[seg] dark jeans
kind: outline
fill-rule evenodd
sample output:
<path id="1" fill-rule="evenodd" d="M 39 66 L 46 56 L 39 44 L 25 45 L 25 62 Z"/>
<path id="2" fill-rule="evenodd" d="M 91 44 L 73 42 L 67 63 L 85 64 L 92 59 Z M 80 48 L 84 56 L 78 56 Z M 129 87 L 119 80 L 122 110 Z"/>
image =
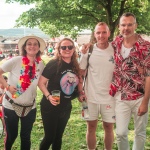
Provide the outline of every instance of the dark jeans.
<path id="1" fill-rule="evenodd" d="M 40 150 L 48 150 L 51 145 L 52 145 L 52 150 L 61 150 L 62 139 L 63 133 L 67 124 L 68 120 L 69 120 L 71 111 L 71 107 L 65 110 L 52 110 L 46 111 L 44 108 L 43 110 L 41 105 L 41 113 L 43 122 L 44 130 L 44 134 L 45 134 L 43 139 L 40 145 Z"/>
<path id="2" fill-rule="evenodd" d="M 20 150 L 30 150 L 31 144 L 31 142 L 30 137 L 32 128 L 35 121 L 36 115 L 36 109 L 32 109 L 28 114 L 27 116 L 23 117 L 18 117 L 15 112 L 16 111 L 12 110 L 4 108 L 4 118 L 6 129 L 6 137 L 5 146 L 5 150 L 11 150 L 11 148 L 14 142 L 18 135 L 18 128 L 19 118 L 20 120 L 21 125 L 20 128 L 20 134 L 21 142 L 21 146 Z"/>

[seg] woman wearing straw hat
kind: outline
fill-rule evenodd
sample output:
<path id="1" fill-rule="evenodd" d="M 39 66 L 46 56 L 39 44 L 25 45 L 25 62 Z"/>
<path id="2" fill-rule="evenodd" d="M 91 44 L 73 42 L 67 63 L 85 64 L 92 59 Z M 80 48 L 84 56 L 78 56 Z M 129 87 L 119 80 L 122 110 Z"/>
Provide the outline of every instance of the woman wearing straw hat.
<path id="1" fill-rule="evenodd" d="M 19 40 L 18 45 L 19 51 L 21 52 L 21 56 L 17 56 L 7 61 L 3 64 L 0 67 L 0 81 L 6 89 L 6 93 L 3 99 L 3 104 L 2 102 L 3 107 L 4 119 L 6 128 L 6 132 L 5 149 L 7 150 L 11 150 L 11 148 L 14 142 L 18 135 L 18 127 L 19 119 L 21 124 L 20 126 L 21 128 L 20 133 L 21 141 L 21 145 L 20 149 L 23 150 L 30 150 L 31 144 L 30 137 L 33 124 L 35 120 L 36 114 L 36 105 L 35 103 L 37 84 L 40 76 L 44 68 L 44 65 L 40 57 L 41 52 L 45 49 L 46 45 L 43 39 L 40 38 L 36 36 L 25 36 Z M 2 74 L 6 72 L 9 72 L 8 81 L 7 83 L 2 77 Z"/>

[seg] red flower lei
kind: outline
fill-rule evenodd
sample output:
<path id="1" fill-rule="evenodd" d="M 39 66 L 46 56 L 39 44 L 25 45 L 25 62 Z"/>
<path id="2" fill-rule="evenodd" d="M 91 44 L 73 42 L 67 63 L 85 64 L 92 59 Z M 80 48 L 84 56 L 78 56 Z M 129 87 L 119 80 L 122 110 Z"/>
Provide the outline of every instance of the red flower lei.
<path id="1" fill-rule="evenodd" d="M 33 81 L 35 78 L 36 80 L 36 69 L 37 63 L 38 65 L 41 60 L 41 58 L 39 57 L 37 57 L 33 65 L 31 71 L 30 69 L 31 65 L 30 67 L 29 64 L 30 60 L 26 57 L 22 57 L 22 66 L 20 72 L 21 75 L 20 76 L 17 86 L 17 92 L 13 95 L 12 96 L 13 98 L 17 98 L 18 97 L 23 93 L 26 91 L 26 90 L 30 85 Z M 31 76 L 30 77 L 29 72 L 31 72 Z"/>

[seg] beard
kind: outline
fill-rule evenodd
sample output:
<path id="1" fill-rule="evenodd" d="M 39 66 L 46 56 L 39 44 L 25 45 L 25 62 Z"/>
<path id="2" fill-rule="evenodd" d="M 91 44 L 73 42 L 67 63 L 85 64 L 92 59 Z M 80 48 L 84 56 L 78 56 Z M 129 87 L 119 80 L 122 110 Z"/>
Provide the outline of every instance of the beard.
<path id="1" fill-rule="evenodd" d="M 124 38 L 128 38 L 132 37 L 135 33 L 130 33 L 130 31 L 125 31 L 129 34 L 124 34 L 124 32 L 121 34 Z"/>

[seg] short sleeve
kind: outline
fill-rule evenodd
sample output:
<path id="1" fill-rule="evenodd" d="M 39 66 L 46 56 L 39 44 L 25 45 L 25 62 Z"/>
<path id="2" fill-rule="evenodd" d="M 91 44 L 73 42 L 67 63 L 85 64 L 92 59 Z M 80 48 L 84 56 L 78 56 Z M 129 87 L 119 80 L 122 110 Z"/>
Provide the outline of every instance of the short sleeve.
<path id="1" fill-rule="evenodd" d="M 81 56 L 79 64 L 81 69 L 85 70 L 87 66 L 87 64 L 88 52 L 85 54 L 81 54 Z"/>
<path id="2" fill-rule="evenodd" d="M 1 69 L 5 72 L 11 72 L 11 71 L 14 67 L 15 64 L 18 63 L 18 59 L 19 58 L 15 57 L 13 58 L 12 58 L 8 60 L 0 66 Z"/>
<path id="3" fill-rule="evenodd" d="M 49 79 L 56 73 L 57 69 L 57 61 L 55 60 L 51 60 L 46 66 L 43 71 L 42 76 L 43 76 L 48 79 Z"/>

